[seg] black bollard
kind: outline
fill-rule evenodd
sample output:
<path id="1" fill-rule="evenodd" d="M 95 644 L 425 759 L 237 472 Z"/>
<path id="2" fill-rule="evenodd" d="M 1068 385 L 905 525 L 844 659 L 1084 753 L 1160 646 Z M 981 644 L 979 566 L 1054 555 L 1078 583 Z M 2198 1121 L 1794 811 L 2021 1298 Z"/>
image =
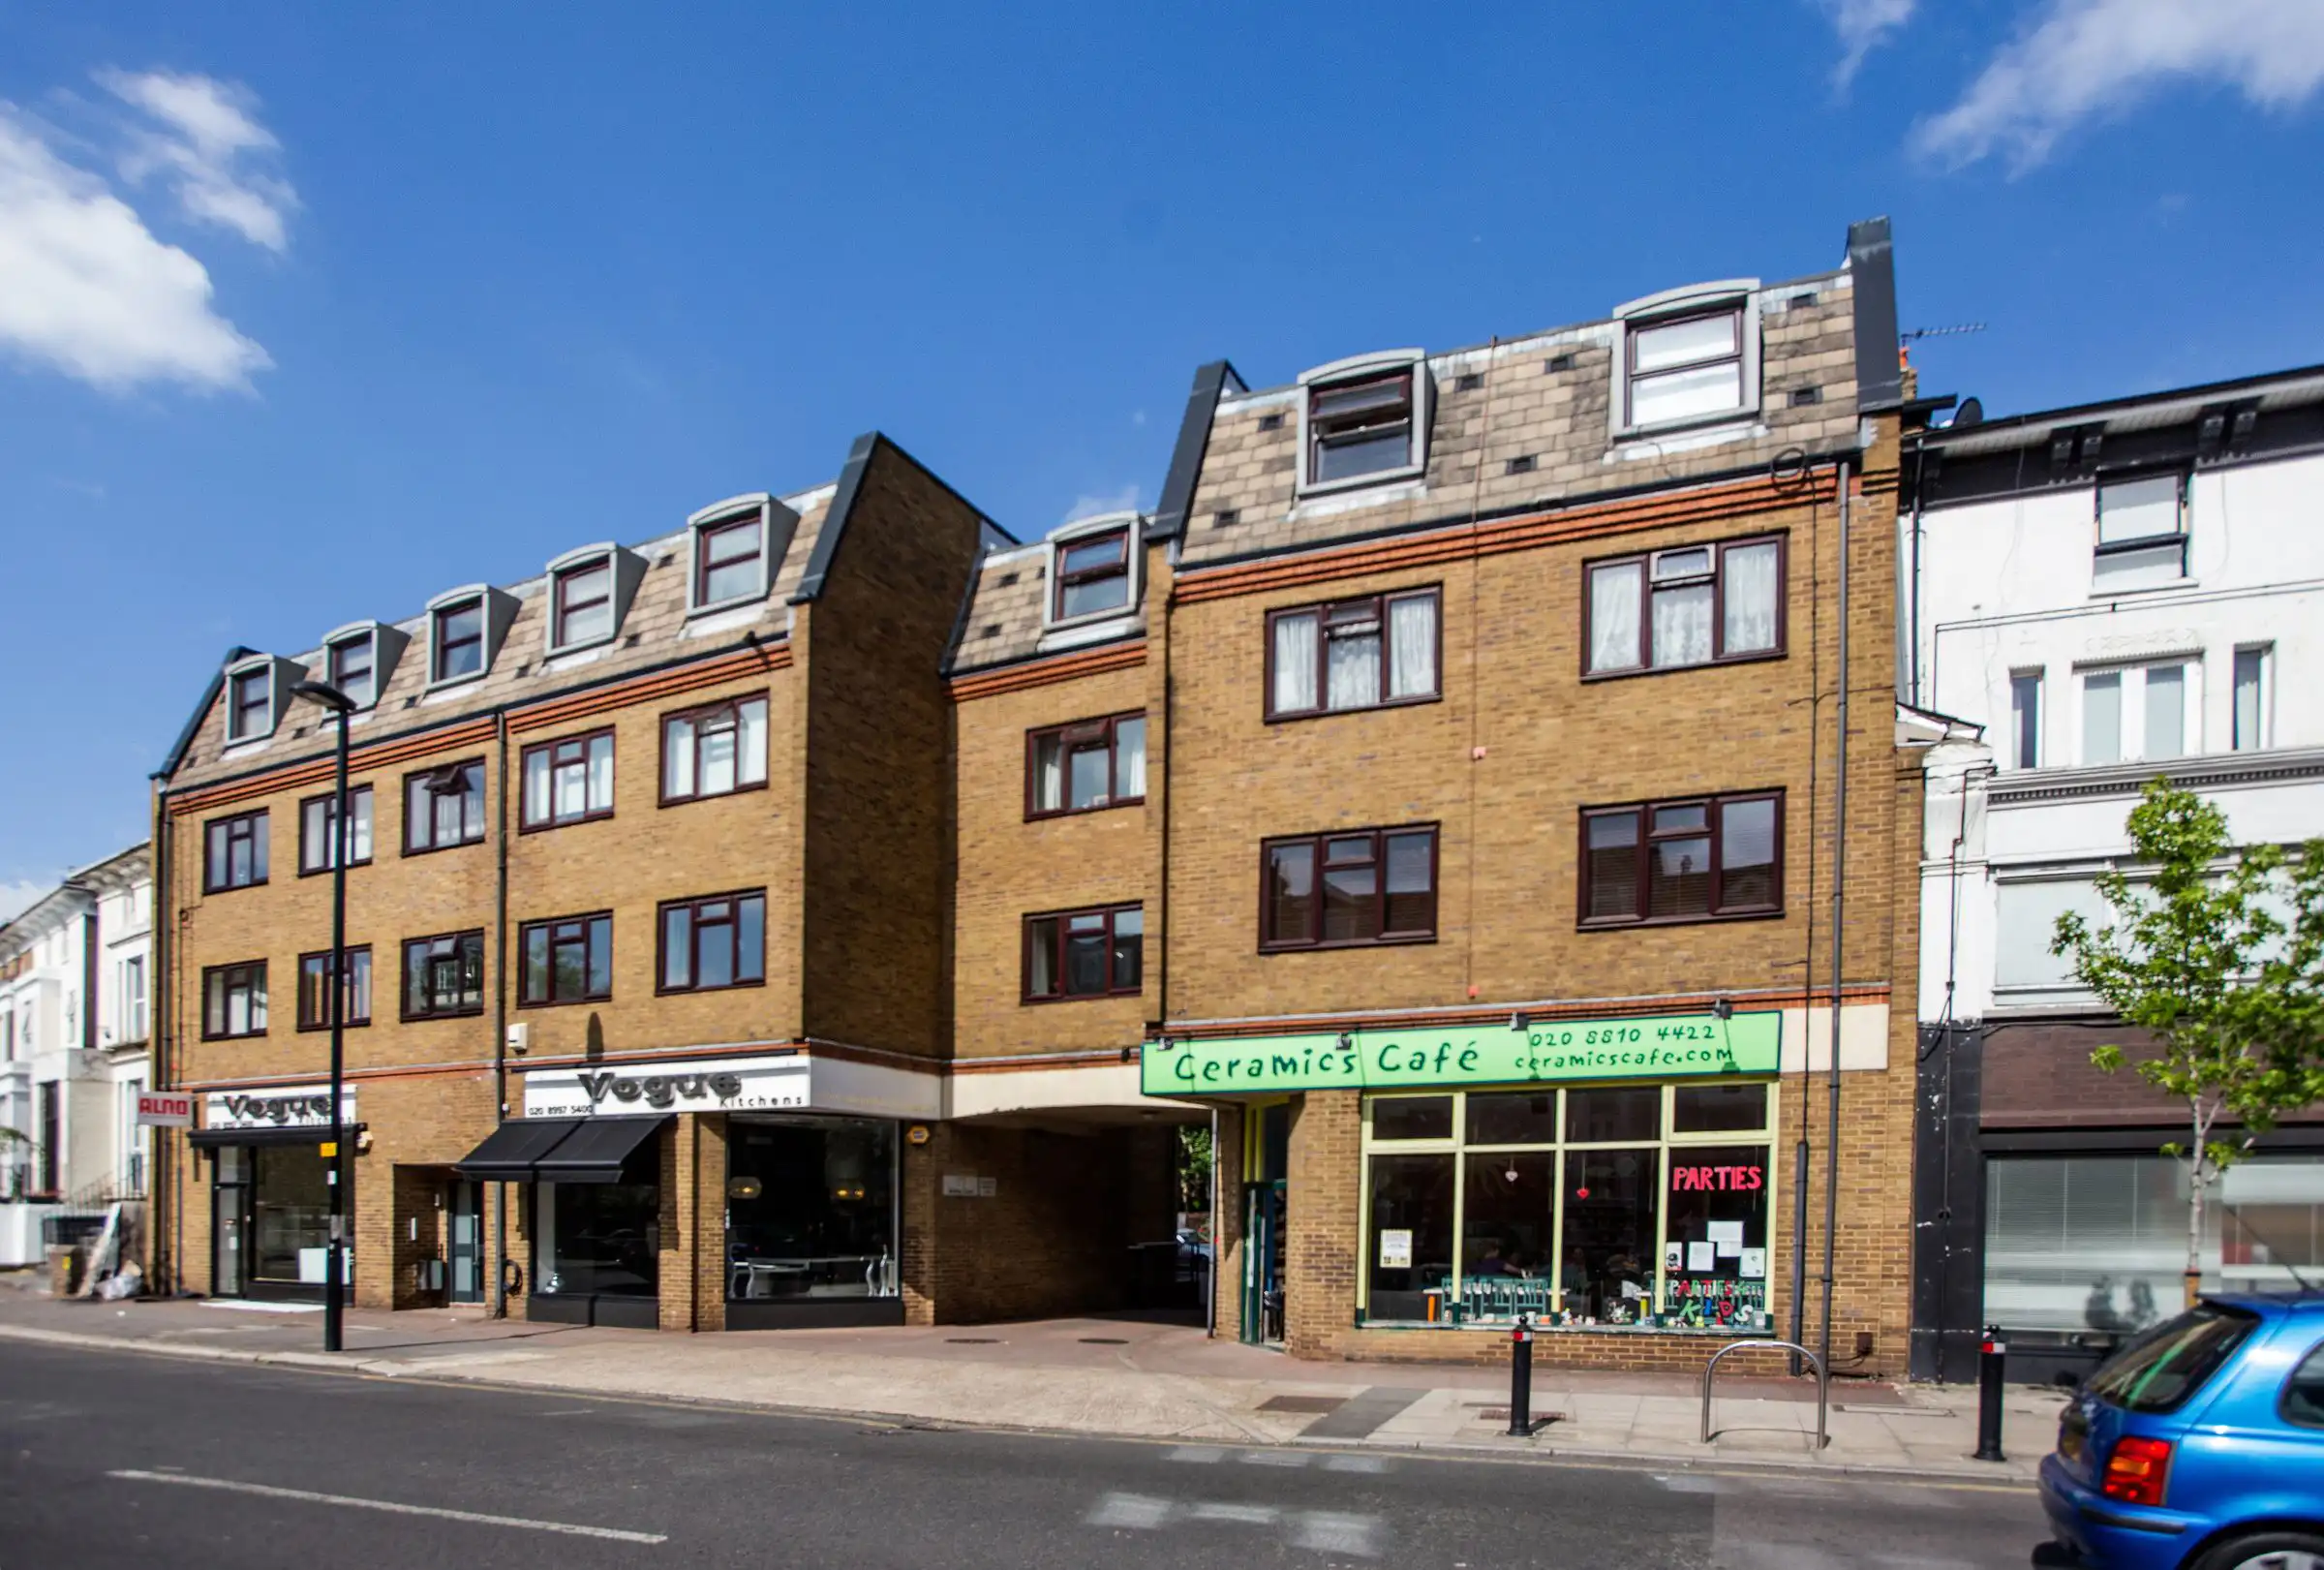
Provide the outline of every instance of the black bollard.
<path id="1" fill-rule="evenodd" d="M 1530 1437 L 1532 1431 L 1530 1416 L 1530 1392 L 1532 1350 L 1532 1331 L 1527 1317 L 1521 1314 L 1512 1332 L 1512 1380 L 1509 1435 Z"/>
<path id="2" fill-rule="evenodd" d="M 1979 1375 L 1978 1446 L 1972 1458 L 1981 1461 L 1999 1462 L 2005 1460 L 2002 1445 L 2003 1378 L 2006 1349 L 1999 1326 L 1989 1324 L 1983 1328 Z"/>

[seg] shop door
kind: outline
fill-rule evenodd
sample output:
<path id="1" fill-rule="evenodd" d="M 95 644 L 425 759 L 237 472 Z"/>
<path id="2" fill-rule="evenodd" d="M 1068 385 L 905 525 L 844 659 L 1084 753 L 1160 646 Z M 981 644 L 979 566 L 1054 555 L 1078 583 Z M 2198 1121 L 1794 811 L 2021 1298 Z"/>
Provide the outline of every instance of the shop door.
<path id="1" fill-rule="evenodd" d="M 212 1296 L 240 1297 L 247 1291 L 246 1242 L 249 1235 L 249 1153 L 244 1147 L 221 1147 L 216 1152 L 213 1189 L 213 1229 Z"/>
<path id="2" fill-rule="evenodd" d="M 1286 1218 L 1286 1185 L 1281 1180 L 1244 1185 L 1244 1278 L 1241 1339 L 1256 1344 L 1280 1343 L 1283 1339 L 1284 1291 L 1283 1251 Z"/>
<path id="3" fill-rule="evenodd" d="M 483 1299 L 483 1262 L 481 1198 L 481 1184 L 457 1180 L 450 1185 L 448 1254 L 448 1300 L 453 1303 L 480 1303 Z"/>

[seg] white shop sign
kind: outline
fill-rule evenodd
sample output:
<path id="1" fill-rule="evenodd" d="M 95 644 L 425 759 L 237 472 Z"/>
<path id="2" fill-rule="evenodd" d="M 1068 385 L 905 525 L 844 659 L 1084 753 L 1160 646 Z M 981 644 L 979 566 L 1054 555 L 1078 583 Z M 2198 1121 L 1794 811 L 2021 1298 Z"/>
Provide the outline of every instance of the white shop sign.
<path id="1" fill-rule="evenodd" d="M 189 1093 L 166 1092 L 140 1092 L 138 1096 L 137 1124 L 141 1126 L 190 1127 L 193 1122 L 193 1096 Z"/>
<path id="2" fill-rule="evenodd" d="M 210 1129 L 260 1129 L 289 1127 L 328 1128 L 331 1123 L 328 1082 L 308 1086 L 277 1087 L 246 1092 L 210 1093 L 205 1096 L 204 1126 Z M 344 1086 L 340 1110 L 343 1123 L 352 1124 L 356 1120 L 357 1087 Z"/>
<path id="3" fill-rule="evenodd" d="M 680 1062 L 664 1065 L 614 1064 L 534 1070 L 525 1074 L 524 1114 L 527 1118 L 643 1114 L 660 1111 L 732 1111 L 806 1109 L 810 1106 L 811 1059 L 799 1055 Z"/>

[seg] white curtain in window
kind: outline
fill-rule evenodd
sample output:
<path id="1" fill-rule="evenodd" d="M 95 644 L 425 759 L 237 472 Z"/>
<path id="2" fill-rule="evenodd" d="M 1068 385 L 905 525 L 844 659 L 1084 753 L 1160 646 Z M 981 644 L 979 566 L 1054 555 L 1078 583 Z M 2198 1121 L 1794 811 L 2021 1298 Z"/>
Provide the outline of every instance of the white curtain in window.
<path id="1" fill-rule="evenodd" d="M 1724 552 L 1724 653 L 1732 654 L 1771 650 L 1776 646 L 1777 603 L 1777 547 L 1773 542 L 1731 548 Z"/>
<path id="2" fill-rule="evenodd" d="M 694 725 L 690 720 L 677 719 L 667 723 L 664 733 L 664 761 L 665 765 L 664 795 L 672 797 L 687 797 L 695 793 Z"/>
<path id="3" fill-rule="evenodd" d="M 547 822 L 551 815 L 551 755 L 546 750 L 531 754 L 525 760 L 526 795 L 525 820 L 529 823 Z"/>
<path id="4" fill-rule="evenodd" d="M 738 705 L 739 741 L 738 778 L 741 784 L 761 784 L 767 779 L 767 717 L 765 699 L 756 699 Z"/>
<path id="5" fill-rule="evenodd" d="M 700 737 L 699 750 L 700 789 L 703 794 L 724 793 L 733 790 L 736 785 L 737 726 L 729 723 L 703 730 Z"/>
<path id="6" fill-rule="evenodd" d="M 1146 793 L 1146 722 L 1142 719 L 1117 721 L 1115 733 L 1116 800 L 1141 799 Z"/>
<path id="7" fill-rule="evenodd" d="M 1653 596 L 1652 662 L 1658 667 L 1688 665 L 1704 662 L 1711 658 L 1712 589 L 1708 583 L 1689 587 L 1663 589 Z"/>
<path id="8" fill-rule="evenodd" d="M 1369 633 L 1332 637 L 1328 640 L 1327 707 L 1334 710 L 1374 706 L 1380 698 L 1380 635 L 1376 626 Z"/>
<path id="9" fill-rule="evenodd" d="M 1035 765 L 1036 777 L 1035 805 L 1039 811 L 1055 811 L 1063 808 L 1063 742 L 1057 734 L 1041 737 L 1035 744 Z"/>
<path id="10" fill-rule="evenodd" d="M 1589 667 L 1593 672 L 1630 668 L 1638 665 L 1640 600 L 1642 589 L 1642 567 L 1635 563 L 1594 569 L 1591 574 L 1591 642 Z"/>
<path id="11" fill-rule="evenodd" d="M 1437 604 L 1434 598 L 1418 596 L 1391 601 L 1389 619 L 1391 662 L 1389 677 L 1389 696 L 1399 697 L 1434 694 L 1437 690 L 1436 651 Z"/>
<path id="12" fill-rule="evenodd" d="M 1317 676 L 1314 660 L 1317 638 L 1317 616 L 1314 612 L 1279 617 L 1274 624 L 1272 710 L 1277 713 L 1293 713 L 1312 709 L 1316 703 Z"/>

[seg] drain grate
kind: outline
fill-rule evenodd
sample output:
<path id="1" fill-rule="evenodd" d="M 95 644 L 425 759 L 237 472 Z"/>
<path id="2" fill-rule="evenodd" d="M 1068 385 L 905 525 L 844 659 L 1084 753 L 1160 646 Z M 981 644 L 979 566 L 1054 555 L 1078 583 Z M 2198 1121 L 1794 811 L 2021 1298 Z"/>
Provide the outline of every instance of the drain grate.
<path id="1" fill-rule="evenodd" d="M 1000 1338 L 966 1337 L 946 1338 L 947 1342 L 951 1344 L 1000 1344 Z"/>
<path id="2" fill-rule="evenodd" d="M 1081 1344 L 1107 1345 L 1124 1345 L 1128 1344 L 1127 1339 L 1099 1337 L 1086 1337 L 1078 1339 Z"/>
<path id="3" fill-rule="evenodd" d="M 1321 1414 L 1335 1411 L 1345 1403 L 1345 1398 L 1311 1396 L 1284 1395 L 1271 1398 L 1260 1404 L 1258 1411 Z"/>

